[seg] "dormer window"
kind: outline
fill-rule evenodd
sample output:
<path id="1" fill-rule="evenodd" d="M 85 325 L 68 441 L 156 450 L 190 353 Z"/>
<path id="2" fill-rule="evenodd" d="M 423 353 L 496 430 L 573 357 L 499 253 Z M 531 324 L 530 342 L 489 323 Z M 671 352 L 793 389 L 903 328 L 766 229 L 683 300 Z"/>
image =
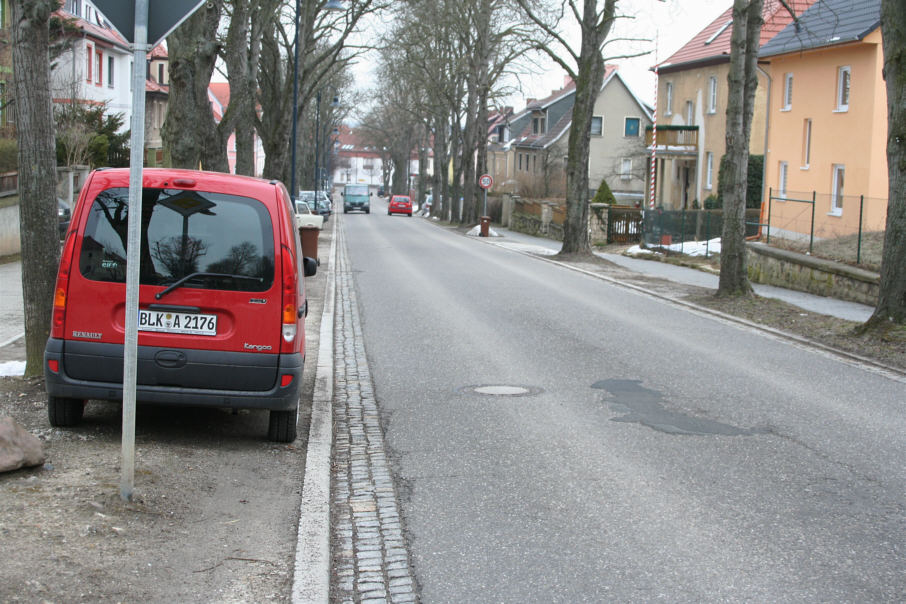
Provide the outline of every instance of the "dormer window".
<path id="1" fill-rule="evenodd" d="M 532 133 L 536 135 L 539 134 L 544 134 L 546 131 L 546 118 L 542 115 L 537 117 L 533 117 L 532 122 Z"/>

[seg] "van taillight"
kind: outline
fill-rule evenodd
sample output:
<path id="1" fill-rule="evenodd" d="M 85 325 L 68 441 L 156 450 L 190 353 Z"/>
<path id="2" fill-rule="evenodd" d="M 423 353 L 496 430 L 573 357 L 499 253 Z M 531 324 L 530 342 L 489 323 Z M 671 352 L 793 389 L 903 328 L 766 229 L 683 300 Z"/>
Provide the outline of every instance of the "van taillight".
<path id="1" fill-rule="evenodd" d="M 298 312 L 297 276 L 292 254 L 288 247 L 283 244 L 282 257 L 282 330 L 284 352 L 291 352 L 293 348 L 289 344 L 293 343 L 297 334 Z"/>
<path id="2" fill-rule="evenodd" d="M 56 338 L 63 338 L 64 330 L 65 313 L 70 272 L 75 239 L 75 233 L 70 233 L 67 239 L 62 252 L 54 292 L 51 331 L 51 337 Z"/>

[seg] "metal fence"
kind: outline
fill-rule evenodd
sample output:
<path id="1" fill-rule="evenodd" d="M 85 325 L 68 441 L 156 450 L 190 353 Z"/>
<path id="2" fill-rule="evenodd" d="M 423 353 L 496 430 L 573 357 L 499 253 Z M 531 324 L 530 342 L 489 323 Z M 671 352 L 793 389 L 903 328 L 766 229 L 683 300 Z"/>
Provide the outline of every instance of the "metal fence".
<path id="1" fill-rule="evenodd" d="M 686 210 L 670 211 L 659 209 L 643 211 L 642 238 L 646 248 L 666 248 L 684 254 L 687 244 L 695 244 L 697 250 L 701 242 L 708 242 L 721 237 L 723 226 L 723 209 L 701 210 Z M 759 221 L 760 209 L 746 209 L 746 237 L 758 236 L 760 226 Z M 707 257 L 713 252 L 706 245 L 704 252 Z"/>
<path id="2" fill-rule="evenodd" d="M 789 249 L 840 262 L 858 265 L 870 270 L 879 270 L 886 224 L 887 199 L 848 195 L 838 196 L 813 192 L 797 192 L 787 191 L 782 194 L 769 188 L 768 203 L 764 213 L 763 235 L 765 242 L 773 246 Z"/>

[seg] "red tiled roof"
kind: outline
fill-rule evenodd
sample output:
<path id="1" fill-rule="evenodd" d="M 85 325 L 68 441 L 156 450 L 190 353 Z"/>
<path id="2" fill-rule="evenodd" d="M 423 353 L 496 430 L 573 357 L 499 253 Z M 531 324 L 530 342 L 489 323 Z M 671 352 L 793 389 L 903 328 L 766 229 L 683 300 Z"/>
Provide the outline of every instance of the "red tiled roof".
<path id="1" fill-rule="evenodd" d="M 162 59 L 168 59 L 168 55 L 167 51 L 162 44 L 158 44 L 148 53 L 147 57 L 149 60 Z"/>
<path id="2" fill-rule="evenodd" d="M 222 106 L 224 110 L 229 106 L 230 96 L 230 88 L 228 82 L 209 82 L 209 89 L 210 92 Z"/>
<path id="3" fill-rule="evenodd" d="M 169 86 L 160 84 L 150 79 L 146 79 L 145 88 L 146 92 L 158 92 L 166 94 L 170 93 L 169 92 Z"/>
<path id="4" fill-rule="evenodd" d="M 732 7 L 730 7 L 666 60 L 658 64 L 659 70 L 672 69 L 682 65 L 714 59 L 728 58 L 730 53 L 730 42 L 732 31 Z M 761 31 L 760 45 L 764 45 L 792 21 L 792 17 L 779 0 L 765 0 L 762 13 L 764 24 Z M 788 0 L 788 4 L 799 16 L 817 0 Z"/>
<path id="5" fill-rule="evenodd" d="M 94 24 L 80 17 L 75 16 L 61 9 L 59 9 L 53 14 L 62 19 L 71 20 L 74 24 L 77 27 L 88 36 L 112 46 L 114 45 L 129 49 L 129 43 L 117 32 L 113 29 Z"/>

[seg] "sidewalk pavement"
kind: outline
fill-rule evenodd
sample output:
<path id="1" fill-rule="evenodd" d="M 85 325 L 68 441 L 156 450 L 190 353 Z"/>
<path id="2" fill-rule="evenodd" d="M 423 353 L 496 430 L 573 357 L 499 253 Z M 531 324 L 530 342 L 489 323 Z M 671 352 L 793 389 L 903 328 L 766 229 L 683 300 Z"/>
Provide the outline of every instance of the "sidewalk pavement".
<path id="1" fill-rule="evenodd" d="M 875 309 L 870 306 L 816 295 L 769 285 L 753 284 L 753 288 L 758 295 L 769 298 L 778 299 L 815 313 L 828 315 L 852 321 L 863 322 L 869 318 Z M 694 269 L 661 262 L 609 253 L 595 252 L 598 256 L 630 270 L 647 275 L 685 284 L 708 288 L 716 291 L 719 279 L 717 275 Z M 495 244 L 516 250 L 549 255 L 557 254 L 562 244 L 558 241 L 527 235 L 508 229 L 494 226 L 493 230 L 501 237 L 490 239 Z"/>

